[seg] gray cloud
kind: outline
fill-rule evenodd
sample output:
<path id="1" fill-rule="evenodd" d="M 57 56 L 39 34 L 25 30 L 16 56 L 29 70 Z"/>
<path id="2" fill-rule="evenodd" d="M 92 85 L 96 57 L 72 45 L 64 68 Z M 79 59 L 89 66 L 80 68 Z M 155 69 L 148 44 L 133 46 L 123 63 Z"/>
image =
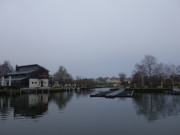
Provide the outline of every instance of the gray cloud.
<path id="1" fill-rule="evenodd" d="M 160 62 L 179 64 L 180 36 L 180 7 L 179 9 L 180 4 L 179 0 L 123 0 L 50 0 L 0 0 L 0 53 L 1 55 L 0 60 L 1 64 L 5 60 L 9 60 L 13 65 L 18 64 L 20 65 L 37 63 L 46 67 L 53 73 L 57 70 L 59 65 L 64 65 L 73 76 L 80 75 L 86 77 L 111 76 L 117 76 L 119 72 L 124 72 L 130 75 L 135 63 L 140 61 L 146 53 L 156 56 Z"/>

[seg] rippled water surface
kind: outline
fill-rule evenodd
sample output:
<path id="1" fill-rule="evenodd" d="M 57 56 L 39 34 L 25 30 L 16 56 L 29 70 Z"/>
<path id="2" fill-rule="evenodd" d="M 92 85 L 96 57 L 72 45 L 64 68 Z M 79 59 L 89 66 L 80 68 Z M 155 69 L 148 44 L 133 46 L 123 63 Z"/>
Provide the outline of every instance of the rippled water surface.
<path id="1" fill-rule="evenodd" d="M 66 92 L 47 94 L 35 94 L 10 96 L 0 95 L 0 135 L 11 135 L 9 134 L 17 135 L 55 135 L 59 134 L 66 135 L 117 135 L 121 134 L 124 135 L 130 135 L 134 134 L 141 135 L 168 135 L 172 134 L 175 135 L 179 135 L 180 129 L 180 96 L 176 96 L 160 94 L 136 94 L 134 98 L 117 98 L 113 99 L 99 98 L 90 98 L 90 94 L 99 91 L 110 90 L 107 88 L 103 89 L 98 89 L 85 91 L 73 92 Z"/>

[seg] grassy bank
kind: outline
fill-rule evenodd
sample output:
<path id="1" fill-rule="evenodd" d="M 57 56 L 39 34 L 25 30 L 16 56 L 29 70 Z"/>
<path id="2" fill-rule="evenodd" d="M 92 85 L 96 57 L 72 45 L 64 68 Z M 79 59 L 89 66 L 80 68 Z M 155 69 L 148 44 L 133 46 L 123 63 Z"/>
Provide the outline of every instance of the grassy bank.
<path id="1" fill-rule="evenodd" d="M 161 93 L 165 91 L 172 91 L 172 89 L 170 88 L 130 88 L 125 90 L 133 90 L 137 93 Z"/>

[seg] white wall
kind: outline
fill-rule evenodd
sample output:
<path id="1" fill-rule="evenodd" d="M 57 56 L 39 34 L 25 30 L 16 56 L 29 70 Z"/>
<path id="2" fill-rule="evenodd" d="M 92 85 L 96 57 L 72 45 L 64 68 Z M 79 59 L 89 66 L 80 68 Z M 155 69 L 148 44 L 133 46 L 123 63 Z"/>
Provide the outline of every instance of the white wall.
<path id="1" fill-rule="evenodd" d="M 38 79 L 31 79 L 33 78 L 29 79 L 29 88 L 41 87 L 40 86 L 40 80 Z"/>
<path id="2" fill-rule="evenodd" d="M 48 87 L 49 85 L 49 80 L 47 79 L 41 79 L 42 82 L 43 80 L 43 87 Z"/>
<path id="3" fill-rule="evenodd" d="M 47 79 L 31 79 L 33 78 L 29 79 L 29 88 L 32 88 L 41 87 L 41 83 L 43 80 L 43 87 L 48 87 L 49 85 L 49 80 Z"/>

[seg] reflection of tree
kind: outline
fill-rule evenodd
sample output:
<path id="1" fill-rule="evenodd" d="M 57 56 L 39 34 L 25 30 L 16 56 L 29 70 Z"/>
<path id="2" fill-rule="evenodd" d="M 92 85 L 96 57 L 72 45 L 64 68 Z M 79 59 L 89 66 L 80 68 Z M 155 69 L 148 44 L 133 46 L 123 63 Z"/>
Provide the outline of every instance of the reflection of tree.
<path id="1" fill-rule="evenodd" d="M 69 102 L 71 99 L 73 95 L 73 93 L 71 92 L 62 92 L 60 93 L 53 93 L 52 92 L 51 97 L 56 103 L 59 107 L 61 109 L 62 109 L 66 106 L 67 102 Z"/>
<path id="2" fill-rule="evenodd" d="M 77 98 L 81 97 L 81 96 L 85 97 L 84 96 L 88 97 L 86 96 L 90 97 L 88 96 L 94 92 L 94 90 L 81 90 L 79 91 L 75 91 Z"/>
<path id="3" fill-rule="evenodd" d="M 167 95 L 159 94 L 137 94 L 134 99 L 135 107 L 138 115 L 144 115 L 148 120 L 149 121 L 158 120 L 156 119 L 166 118 L 168 116 L 176 115 L 180 113 L 180 97 L 176 96 Z"/>

